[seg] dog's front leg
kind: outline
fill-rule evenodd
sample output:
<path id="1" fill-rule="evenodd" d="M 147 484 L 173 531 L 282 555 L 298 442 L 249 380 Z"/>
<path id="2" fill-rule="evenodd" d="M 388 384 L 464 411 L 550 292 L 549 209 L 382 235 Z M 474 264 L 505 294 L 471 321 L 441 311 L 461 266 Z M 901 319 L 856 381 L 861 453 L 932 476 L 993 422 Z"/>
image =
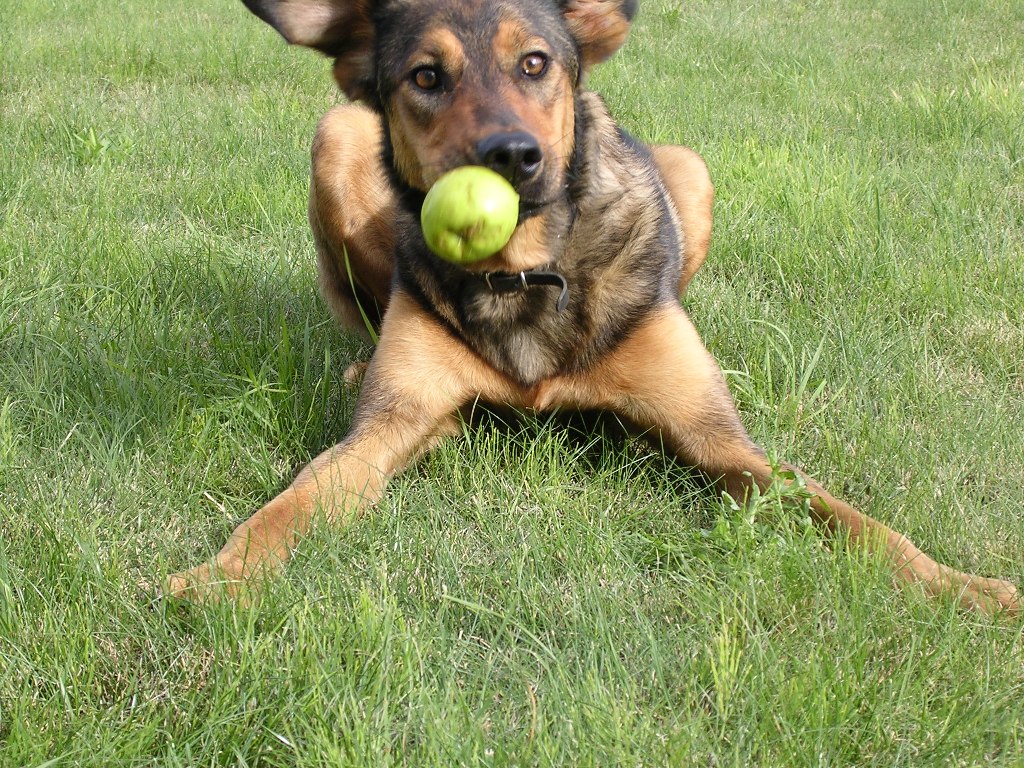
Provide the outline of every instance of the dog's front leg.
<path id="1" fill-rule="evenodd" d="M 595 404 L 611 407 L 642 428 L 651 429 L 682 461 L 698 467 L 721 483 L 736 499 L 744 498 L 752 481 L 764 490 L 772 481 L 772 468 L 763 451 L 752 442 L 742 426 L 720 369 L 703 345 L 687 316 L 676 304 L 656 312 L 580 385 L 578 395 L 582 403 L 588 394 L 600 398 Z M 886 554 L 900 583 L 921 585 L 929 595 L 947 593 L 957 598 L 964 607 L 991 613 L 1003 611 L 1016 615 L 1023 609 L 1014 585 L 1006 581 L 984 578 L 956 571 L 924 554 L 907 538 L 829 494 L 812 479 L 801 474 L 813 496 L 810 503 L 817 523 L 833 534 L 846 535 L 860 546 Z"/>
<path id="2" fill-rule="evenodd" d="M 483 385 L 486 369 L 436 322 L 403 297 L 395 297 L 385 319 L 378 348 L 370 362 L 349 435 L 339 444 L 321 454 L 300 472 L 290 487 L 236 528 L 215 559 L 197 568 L 168 577 L 164 593 L 193 600 L 216 599 L 222 595 L 247 598 L 262 576 L 285 562 L 301 536 L 308 532 L 317 516 L 333 524 L 347 524 L 359 510 L 379 498 L 389 478 L 456 423 L 453 414 Z"/>
<path id="3" fill-rule="evenodd" d="M 285 562 L 301 536 L 308 532 L 317 516 L 332 524 L 346 524 L 363 507 L 378 500 L 390 476 L 399 471 L 436 428 L 444 424 L 444 414 L 428 414 L 422 409 L 415 412 L 402 408 L 368 381 L 364 392 L 381 410 L 363 408 L 358 422 L 344 441 L 321 454 L 299 473 L 291 486 L 238 526 L 213 561 L 168 578 L 166 590 L 169 595 L 200 601 L 225 595 L 244 598 L 252 595 L 261 577 Z"/>

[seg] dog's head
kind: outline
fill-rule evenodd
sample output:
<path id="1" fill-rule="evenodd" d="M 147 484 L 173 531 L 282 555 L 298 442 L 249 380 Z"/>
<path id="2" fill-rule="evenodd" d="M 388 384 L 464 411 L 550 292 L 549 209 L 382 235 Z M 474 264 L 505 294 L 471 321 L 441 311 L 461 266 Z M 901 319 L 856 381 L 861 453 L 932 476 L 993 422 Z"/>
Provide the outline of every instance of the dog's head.
<path id="1" fill-rule="evenodd" d="M 542 206 L 564 190 L 574 139 L 574 101 L 577 88 L 589 68 L 612 55 L 625 41 L 638 0 L 243 0 L 251 10 L 278 30 L 287 41 L 314 48 L 334 58 L 334 75 L 342 90 L 352 99 L 361 100 L 383 113 L 395 172 L 408 185 L 424 192 L 444 172 L 465 164 L 490 166 L 511 181 L 520 193 L 525 209 Z"/>

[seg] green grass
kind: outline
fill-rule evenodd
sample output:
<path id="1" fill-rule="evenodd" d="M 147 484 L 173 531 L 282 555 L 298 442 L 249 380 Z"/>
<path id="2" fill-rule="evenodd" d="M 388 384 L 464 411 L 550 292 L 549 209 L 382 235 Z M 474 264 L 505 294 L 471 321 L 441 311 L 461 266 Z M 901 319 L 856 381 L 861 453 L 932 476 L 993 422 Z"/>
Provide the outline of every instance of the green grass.
<path id="1" fill-rule="evenodd" d="M 325 60 L 285 46 L 237 3 L 2 3 L 0 45 L 0 755 L 1 765 L 1010 765 L 1024 765 L 1024 635 L 1022 629 L 892 590 L 884 566 L 842 546 L 830 548 L 772 493 L 747 510 L 734 510 L 641 446 L 533 422 L 507 432 L 485 428 L 445 445 L 397 480 L 378 507 L 344 531 L 318 530 L 257 607 L 174 610 L 139 591 L 137 584 L 198 562 L 219 548 L 231 526 L 284 486 L 304 462 L 345 433 L 354 401 L 339 372 L 367 351 L 335 328 L 316 293 L 312 243 L 305 221 L 309 142 L 316 119 L 335 101 Z M 626 50 L 591 78 L 629 129 L 646 140 L 688 143 L 707 157 L 718 191 L 713 252 L 685 304 L 725 369 L 752 435 L 873 515 L 909 533 L 925 550 L 962 569 L 1024 580 L 1024 9 L 1012 2 L 748 2 L 647 0 Z"/>

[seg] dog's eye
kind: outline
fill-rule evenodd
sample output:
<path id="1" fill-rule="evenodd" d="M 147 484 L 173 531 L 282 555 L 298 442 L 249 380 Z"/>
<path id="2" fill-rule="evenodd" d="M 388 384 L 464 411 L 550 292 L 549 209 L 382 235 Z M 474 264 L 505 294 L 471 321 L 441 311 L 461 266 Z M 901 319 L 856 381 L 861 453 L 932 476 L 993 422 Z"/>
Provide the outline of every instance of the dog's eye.
<path id="1" fill-rule="evenodd" d="M 435 90 L 440 84 L 440 76 L 437 70 L 431 67 L 421 67 L 412 72 L 412 80 L 416 87 L 422 90 L 427 91 Z"/>
<path id="2" fill-rule="evenodd" d="M 520 65 L 522 73 L 529 77 L 537 77 L 541 75 L 546 71 L 548 60 L 544 54 L 538 53 L 532 53 L 526 55 L 522 60 Z"/>

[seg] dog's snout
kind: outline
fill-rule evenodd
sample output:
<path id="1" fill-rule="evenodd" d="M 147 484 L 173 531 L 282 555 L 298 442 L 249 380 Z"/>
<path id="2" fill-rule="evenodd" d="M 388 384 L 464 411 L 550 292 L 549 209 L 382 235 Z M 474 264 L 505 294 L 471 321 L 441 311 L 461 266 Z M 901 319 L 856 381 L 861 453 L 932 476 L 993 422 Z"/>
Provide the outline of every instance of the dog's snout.
<path id="1" fill-rule="evenodd" d="M 530 179 L 539 172 L 543 159 L 543 153 L 537 140 L 529 133 L 522 131 L 493 134 L 477 143 L 476 150 L 480 163 L 500 174 L 514 185 Z"/>

